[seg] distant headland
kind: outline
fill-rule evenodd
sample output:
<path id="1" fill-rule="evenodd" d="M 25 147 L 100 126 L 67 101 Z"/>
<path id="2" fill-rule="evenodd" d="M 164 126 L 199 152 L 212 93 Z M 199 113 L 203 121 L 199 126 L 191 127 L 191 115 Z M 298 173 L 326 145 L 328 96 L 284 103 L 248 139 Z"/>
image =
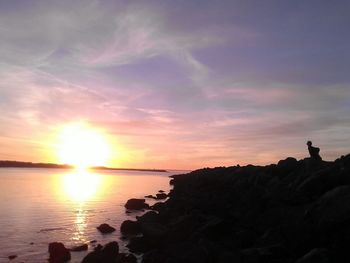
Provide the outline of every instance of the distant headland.
<path id="1" fill-rule="evenodd" d="M 22 161 L 0 160 L 0 168 L 40 168 L 61 169 L 74 169 L 73 165 L 64 164 L 44 163 L 22 162 Z M 95 166 L 93 167 L 89 167 L 89 169 L 96 170 L 114 170 L 119 171 L 117 170 L 126 171 L 136 171 L 155 172 L 167 172 L 167 170 L 161 169 L 149 169 L 127 168 L 115 168 L 100 166 Z"/>

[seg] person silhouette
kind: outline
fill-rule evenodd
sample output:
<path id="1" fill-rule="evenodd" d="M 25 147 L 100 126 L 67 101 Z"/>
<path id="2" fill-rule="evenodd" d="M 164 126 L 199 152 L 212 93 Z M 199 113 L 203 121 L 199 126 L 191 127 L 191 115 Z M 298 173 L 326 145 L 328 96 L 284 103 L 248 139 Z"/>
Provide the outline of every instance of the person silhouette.
<path id="1" fill-rule="evenodd" d="M 320 155 L 319 156 L 320 148 L 312 146 L 312 142 L 310 141 L 307 142 L 308 149 L 311 159 L 317 160 L 319 161 L 323 160 L 322 159 Z"/>

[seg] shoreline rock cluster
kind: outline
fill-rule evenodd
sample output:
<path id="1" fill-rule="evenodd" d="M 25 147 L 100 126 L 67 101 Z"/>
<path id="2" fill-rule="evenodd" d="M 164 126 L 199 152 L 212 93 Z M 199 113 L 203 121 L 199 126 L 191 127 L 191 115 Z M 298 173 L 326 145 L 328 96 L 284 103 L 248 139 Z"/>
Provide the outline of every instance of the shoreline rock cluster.
<path id="1" fill-rule="evenodd" d="M 121 231 L 129 240 L 128 247 L 131 253 L 143 254 L 142 263 L 166 263 L 181 262 L 222 263 L 226 262 L 249 263 L 313 263 L 350 262 L 350 154 L 331 162 L 317 161 L 309 158 L 299 161 L 290 157 L 275 164 L 265 166 L 223 167 L 200 169 L 187 174 L 172 176 L 171 182 L 174 186 L 165 202 L 159 202 L 149 208 L 154 211 L 148 211 L 134 221 L 128 220 L 121 225 Z"/>

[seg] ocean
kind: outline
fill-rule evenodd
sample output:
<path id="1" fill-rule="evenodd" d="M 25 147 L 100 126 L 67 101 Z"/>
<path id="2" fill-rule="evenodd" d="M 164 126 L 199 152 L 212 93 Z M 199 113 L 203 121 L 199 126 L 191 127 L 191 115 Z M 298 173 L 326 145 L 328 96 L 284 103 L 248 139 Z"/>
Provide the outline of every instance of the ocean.
<path id="1" fill-rule="evenodd" d="M 81 252 L 71 252 L 72 258 L 70 262 L 81 262 L 82 258 L 98 244 L 105 244 L 111 241 L 118 241 L 121 251 L 126 251 L 126 241 L 122 240 L 119 229 L 122 222 L 127 219 L 133 220 L 137 214 L 133 213 L 127 214 L 124 205 L 129 198 L 142 198 L 146 195 L 155 194 L 160 190 L 170 191 L 169 176 L 173 174 L 182 173 L 182 171 L 174 171 L 163 173 L 159 172 L 119 171 L 95 171 L 91 172 L 60 169 L 24 168 L 0 168 L 0 262 L 9 262 L 8 255 L 18 255 L 12 262 L 18 262 L 34 263 L 47 262 L 48 256 L 48 243 L 53 242 L 62 242 L 68 248 L 85 243 L 89 244 L 89 250 Z M 107 223 L 117 229 L 114 233 L 103 235 L 95 228 L 103 223 Z M 155 200 L 147 199 L 147 203 L 153 204 Z M 94 239 L 97 243 L 90 243 Z"/>

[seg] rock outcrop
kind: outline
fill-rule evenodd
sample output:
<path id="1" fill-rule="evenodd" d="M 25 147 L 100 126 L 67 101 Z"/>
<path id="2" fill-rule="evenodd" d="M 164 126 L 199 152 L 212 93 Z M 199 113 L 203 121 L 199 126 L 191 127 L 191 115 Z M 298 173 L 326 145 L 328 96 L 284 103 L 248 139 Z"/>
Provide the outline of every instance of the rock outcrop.
<path id="1" fill-rule="evenodd" d="M 228 262 L 247 263 L 282 262 L 291 263 L 322 262 L 326 263 L 337 262 L 350 262 L 350 180 L 350 154 L 331 162 L 317 161 L 307 158 L 299 161 L 293 158 L 288 158 L 272 165 L 264 166 L 237 166 L 199 169 L 188 174 L 172 176 L 171 183 L 174 187 L 169 194 L 167 200 L 156 204 L 150 207 L 153 211 L 136 218 L 136 222 L 142 235 L 130 238 L 129 249 L 136 253 L 143 253 L 143 263 L 199 262 L 204 263 Z"/>

